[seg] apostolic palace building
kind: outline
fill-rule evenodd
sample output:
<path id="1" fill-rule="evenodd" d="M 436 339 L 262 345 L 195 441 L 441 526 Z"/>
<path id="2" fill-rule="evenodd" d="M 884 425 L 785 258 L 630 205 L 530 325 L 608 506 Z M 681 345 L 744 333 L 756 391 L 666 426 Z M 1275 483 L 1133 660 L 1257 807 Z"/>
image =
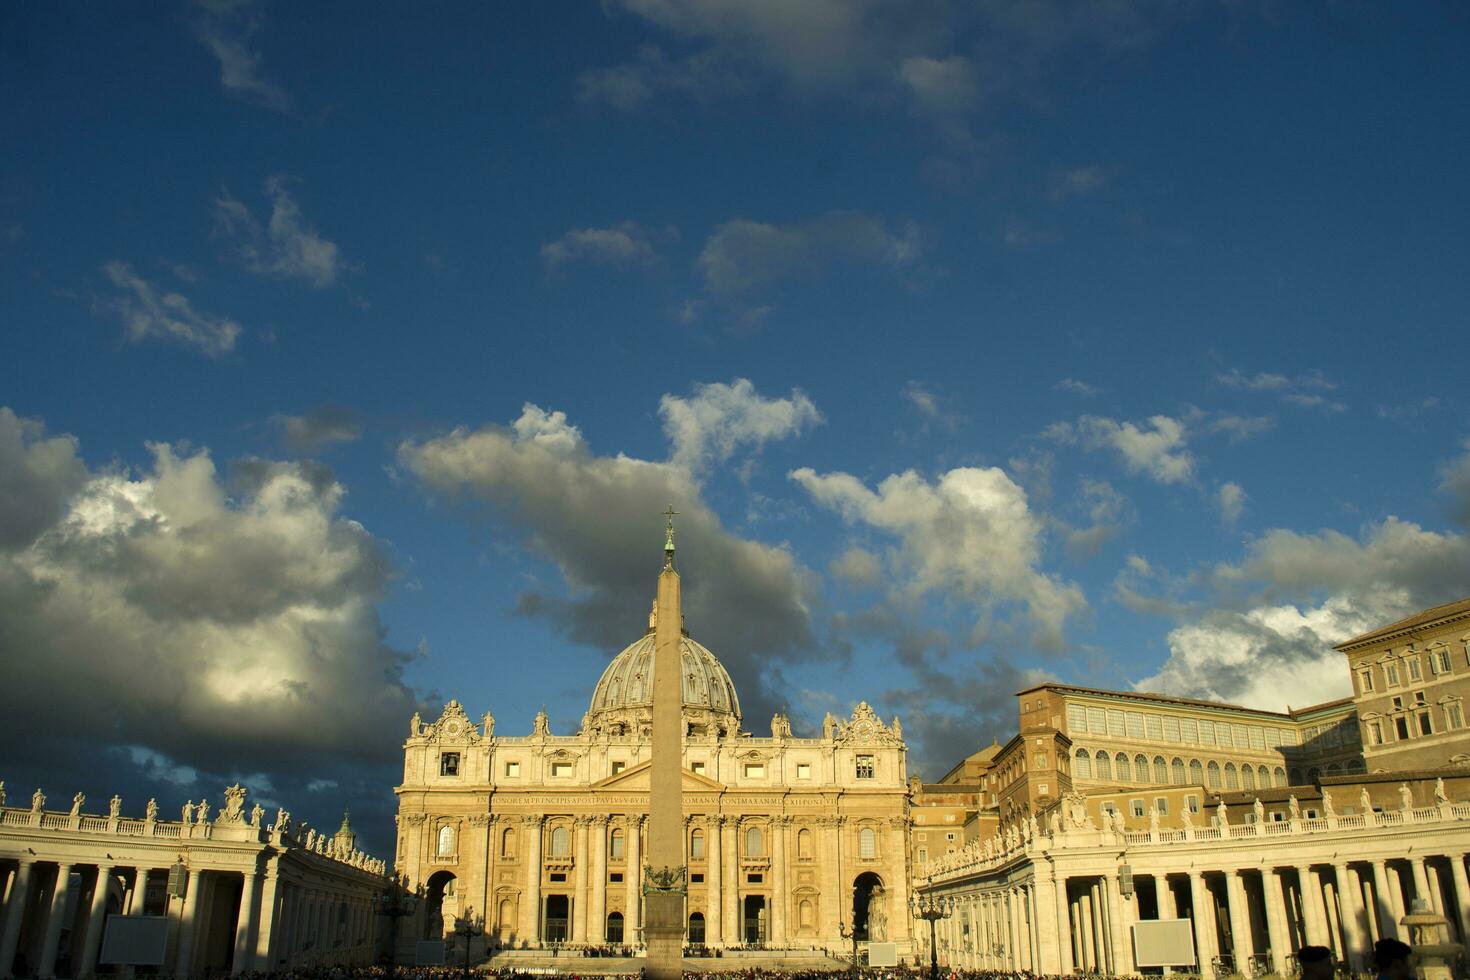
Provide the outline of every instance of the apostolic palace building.
<path id="1" fill-rule="evenodd" d="M 826 717 L 819 737 L 799 738 L 779 713 L 760 736 L 747 731 L 732 678 L 710 650 L 682 632 L 682 750 L 687 942 L 726 950 L 845 951 L 853 934 L 867 951 L 961 968 L 1104 974 L 1289 972 L 1300 945 L 1325 945 L 1356 971 L 1379 936 L 1410 938 L 1406 914 L 1442 914 L 1449 943 L 1470 939 L 1470 738 L 1464 702 L 1470 695 L 1470 598 L 1427 610 L 1338 645 L 1352 697 L 1278 712 L 1200 700 L 1045 683 L 1017 693 L 1018 729 L 1006 741 L 972 749 L 935 782 L 909 776 L 902 727 L 860 702 L 847 718 Z M 640 950 L 649 786 L 655 605 L 646 632 L 607 664 L 575 735 L 553 735 L 543 712 L 528 734 L 506 735 L 451 700 L 435 720 L 408 723 L 392 870 L 358 851 L 348 824 L 331 836 L 248 804 L 242 786 L 165 817 L 151 800 L 143 816 L 125 816 L 115 797 L 104 816 L 87 813 L 79 794 L 67 810 L 48 809 L 41 789 L 19 807 L 0 798 L 0 976 L 83 976 L 124 971 L 191 977 L 338 963 L 413 962 L 425 942 L 454 937 L 456 924 L 472 923 L 471 960 L 492 949 L 520 959 L 591 945 Z M 400 922 L 381 915 L 381 896 L 409 892 L 418 900 Z"/>

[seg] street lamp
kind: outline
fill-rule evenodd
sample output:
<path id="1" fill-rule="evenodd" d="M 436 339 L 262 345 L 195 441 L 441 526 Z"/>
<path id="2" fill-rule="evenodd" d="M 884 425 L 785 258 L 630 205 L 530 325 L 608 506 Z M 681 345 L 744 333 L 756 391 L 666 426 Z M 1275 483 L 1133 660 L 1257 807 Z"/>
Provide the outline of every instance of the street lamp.
<path id="1" fill-rule="evenodd" d="M 910 905 L 913 917 L 929 921 L 931 936 L 931 953 L 930 976 L 931 980 L 938 980 L 937 946 L 936 929 L 938 921 L 949 917 L 950 911 L 948 904 L 944 899 L 929 895 L 911 896 Z"/>
<path id="2" fill-rule="evenodd" d="M 839 934 L 845 940 L 850 940 L 851 945 L 850 964 L 850 974 L 855 979 L 859 973 L 858 932 L 855 926 L 850 930 L 840 920 L 839 925 Z"/>
<path id="3" fill-rule="evenodd" d="M 473 915 L 473 910 L 472 906 L 467 906 L 464 915 L 458 918 L 453 931 L 455 935 L 463 938 L 465 945 L 465 954 L 464 977 L 468 980 L 470 971 L 470 948 L 473 937 L 484 935 L 483 920 L 476 922 Z"/>
<path id="4" fill-rule="evenodd" d="M 396 963 L 398 919 L 413 915 L 417 908 L 418 897 L 406 887 L 406 881 L 395 874 L 389 888 L 375 897 L 374 904 L 377 914 L 391 918 L 390 943 L 388 966 L 388 976 L 391 980 Z"/>

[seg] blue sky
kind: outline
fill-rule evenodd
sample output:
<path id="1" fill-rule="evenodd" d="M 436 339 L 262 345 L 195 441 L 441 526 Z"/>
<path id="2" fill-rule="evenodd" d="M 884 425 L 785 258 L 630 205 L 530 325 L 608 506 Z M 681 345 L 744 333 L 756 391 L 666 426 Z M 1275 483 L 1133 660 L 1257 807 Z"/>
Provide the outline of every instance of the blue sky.
<path id="1" fill-rule="evenodd" d="M 320 825 L 350 801 L 370 844 L 385 848 L 397 746 L 410 712 L 456 697 L 515 733 L 544 705 L 557 732 L 575 731 L 601 666 L 640 632 L 658 567 L 662 507 L 678 507 L 691 629 L 735 674 L 754 733 L 784 707 L 800 733 L 862 698 L 904 721 L 915 769 L 929 776 L 1015 724 L 1014 690 L 1039 678 L 1213 696 L 1279 709 L 1347 692 L 1331 643 L 1416 608 L 1470 594 L 1470 439 L 1462 353 L 1470 304 L 1468 18 L 1459 5 L 937 3 L 626 0 L 598 5 L 304 5 L 224 0 L 200 4 L 8 4 L 0 12 L 0 406 L 0 716 L 8 718 L 0 763 L 13 795 L 39 781 L 54 795 L 197 796 L 238 777 Z"/>

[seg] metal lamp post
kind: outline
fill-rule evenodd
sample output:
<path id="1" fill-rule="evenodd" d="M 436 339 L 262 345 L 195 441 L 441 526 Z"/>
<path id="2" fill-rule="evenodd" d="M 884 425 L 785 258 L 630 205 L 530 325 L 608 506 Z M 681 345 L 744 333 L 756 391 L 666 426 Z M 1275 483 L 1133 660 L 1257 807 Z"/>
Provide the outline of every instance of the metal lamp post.
<path id="1" fill-rule="evenodd" d="M 845 940 L 850 940 L 851 947 L 850 960 L 850 973 L 854 980 L 858 976 L 859 970 L 858 937 L 858 932 L 855 926 L 850 930 L 843 922 L 839 922 L 839 934 Z"/>
<path id="2" fill-rule="evenodd" d="M 484 929 L 482 923 L 477 923 L 474 919 L 472 906 L 467 906 L 464 915 L 458 918 L 453 931 L 456 936 L 463 937 L 465 945 L 464 977 L 468 980 L 470 972 L 470 946 L 473 938 L 484 934 Z"/>
<path id="3" fill-rule="evenodd" d="M 950 916 L 949 904 L 943 899 L 927 895 L 920 895 L 911 899 L 911 910 L 915 918 L 929 921 L 931 937 L 931 953 L 930 976 L 931 980 L 938 980 L 937 942 L 937 922 Z"/>
<path id="4" fill-rule="evenodd" d="M 388 976 L 391 980 L 396 963 L 398 919 L 413 915 L 417 909 L 418 896 L 408 890 L 404 881 L 395 875 L 391 886 L 387 890 L 375 897 L 374 903 L 377 914 L 390 918 L 390 943 L 388 969 Z"/>

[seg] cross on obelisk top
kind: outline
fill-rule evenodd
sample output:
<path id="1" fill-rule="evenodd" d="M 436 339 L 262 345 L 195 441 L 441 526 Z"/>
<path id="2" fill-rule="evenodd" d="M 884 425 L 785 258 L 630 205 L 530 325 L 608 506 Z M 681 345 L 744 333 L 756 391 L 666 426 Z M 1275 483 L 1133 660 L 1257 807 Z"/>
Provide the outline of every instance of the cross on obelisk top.
<path id="1" fill-rule="evenodd" d="M 666 557 L 666 568 L 671 567 L 673 555 L 675 551 L 673 517 L 679 514 L 670 504 L 664 514 L 666 518 L 666 540 L 664 549 Z"/>

